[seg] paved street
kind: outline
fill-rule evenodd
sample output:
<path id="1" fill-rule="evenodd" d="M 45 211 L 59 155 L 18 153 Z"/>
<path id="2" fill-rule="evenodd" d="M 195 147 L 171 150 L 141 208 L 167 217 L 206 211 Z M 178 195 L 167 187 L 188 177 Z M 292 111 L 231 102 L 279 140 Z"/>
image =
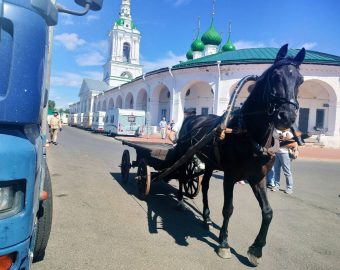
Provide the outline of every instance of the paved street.
<path id="1" fill-rule="evenodd" d="M 235 188 L 234 213 L 231 219 L 229 229 L 229 241 L 235 256 L 229 260 L 220 259 L 214 251 L 217 245 L 219 227 L 222 222 L 223 189 L 220 173 L 216 173 L 211 182 L 209 193 L 211 216 L 215 224 L 211 232 L 205 230 L 202 225 L 200 212 L 202 208 L 200 193 L 195 200 L 186 199 L 188 210 L 182 213 L 175 210 L 176 203 L 175 196 L 177 184 L 174 180 L 171 185 L 160 183 L 152 184 L 150 196 L 147 201 L 141 201 L 136 197 L 137 189 L 131 174 L 128 185 L 121 182 L 119 165 L 124 147 L 114 139 L 75 128 L 65 127 L 60 135 L 59 146 L 51 145 L 47 151 L 49 168 L 52 176 L 54 208 L 52 232 L 44 261 L 34 264 L 33 270 L 76 269 L 196 269 L 251 269 L 245 256 L 249 245 L 253 243 L 260 227 L 261 212 L 249 186 L 238 184 Z M 340 261 L 340 203 L 340 163 L 335 161 L 322 161 L 299 159 L 293 162 L 293 171 L 295 183 L 294 195 L 290 196 L 280 192 L 269 192 L 270 202 L 274 211 L 274 217 L 270 228 L 262 261 L 258 269 L 302 269 L 339 269 Z M 134 158 L 134 150 L 129 150 Z"/>

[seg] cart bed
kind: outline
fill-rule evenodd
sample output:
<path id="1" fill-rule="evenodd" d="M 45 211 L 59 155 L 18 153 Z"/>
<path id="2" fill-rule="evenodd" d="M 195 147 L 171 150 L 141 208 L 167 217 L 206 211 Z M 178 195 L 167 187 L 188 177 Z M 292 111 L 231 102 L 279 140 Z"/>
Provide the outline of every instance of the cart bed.
<path id="1" fill-rule="evenodd" d="M 160 170 L 165 168 L 172 164 L 175 159 L 176 153 L 175 148 L 172 144 L 163 143 L 143 142 L 122 140 L 122 144 L 129 146 L 135 149 L 137 153 L 137 160 L 143 158 L 147 160 L 148 164 L 156 170 Z"/>

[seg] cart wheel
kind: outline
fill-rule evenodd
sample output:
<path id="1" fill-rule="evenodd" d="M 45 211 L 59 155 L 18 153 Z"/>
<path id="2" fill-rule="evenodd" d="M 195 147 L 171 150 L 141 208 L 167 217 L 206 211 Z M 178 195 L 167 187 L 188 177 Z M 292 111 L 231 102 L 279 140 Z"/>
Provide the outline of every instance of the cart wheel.
<path id="1" fill-rule="evenodd" d="M 139 194 L 139 197 L 144 200 L 147 196 L 149 194 L 151 182 L 151 175 L 150 168 L 147 164 L 145 160 L 145 159 L 142 158 L 139 163 L 137 173 L 137 182 Z"/>
<path id="2" fill-rule="evenodd" d="M 193 177 L 195 176 L 192 176 L 196 173 L 194 171 L 195 167 L 195 163 L 192 161 L 186 165 L 185 170 L 185 175 L 186 179 L 183 182 L 185 193 L 186 196 L 192 199 L 198 195 L 201 189 L 201 184 L 203 176 L 201 175 Z"/>
<path id="3" fill-rule="evenodd" d="M 124 182 L 126 183 L 128 181 L 129 177 L 129 171 L 131 167 L 130 160 L 130 155 L 128 150 L 124 150 L 122 157 L 121 164 L 121 174 L 123 181 Z"/>

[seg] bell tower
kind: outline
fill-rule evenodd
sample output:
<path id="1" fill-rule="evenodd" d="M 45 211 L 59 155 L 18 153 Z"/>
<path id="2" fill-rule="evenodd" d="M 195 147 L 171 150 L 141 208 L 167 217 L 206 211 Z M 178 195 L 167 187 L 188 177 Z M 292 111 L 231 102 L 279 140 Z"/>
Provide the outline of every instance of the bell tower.
<path id="1" fill-rule="evenodd" d="M 140 64 L 140 44 L 141 36 L 132 19 L 131 14 L 131 0 L 121 0 L 121 6 L 118 19 L 114 23 L 112 29 L 109 34 L 108 58 L 106 63 L 104 66 L 104 80 L 109 86 L 114 87 L 121 85 L 128 82 L 141 75 L 142 75 L 142 67 Z"/>

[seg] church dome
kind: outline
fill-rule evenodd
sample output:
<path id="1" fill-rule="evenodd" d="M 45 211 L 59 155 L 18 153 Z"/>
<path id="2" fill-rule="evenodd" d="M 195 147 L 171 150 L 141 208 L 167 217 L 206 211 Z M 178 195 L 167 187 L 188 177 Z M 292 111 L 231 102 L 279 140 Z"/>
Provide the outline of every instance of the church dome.
<path id="1" fill-rule="evenodd" d="M 188 60 L 192 60 L 193 58 L 193 52 L 191 49 L 187 52 L 186 57 Z"/>
<path id="2" fill-rule="evenodd" d="M 214 45 L 219 46 L 221 43 L 222 39 L 220 35 L 215 29 L 212 20 L 210 28 L 204 33 L 201 39 L 205 46 L 206 45 Z"/>
<path id="3" fill-rule="evenodd" d="M 236 49 L 236 48 L 232 42 L 231 41 L 229 36 L 227 43 L 222 47 L 222 51 L 224 52 L 231 51 L 235 51 Z"/>
<path id="4" fill-rule="evenodd" d="M 204 47 L 205 48 L 203 43 L 199 37 L 198 35 L 197 37 L 193 42 L 191 45 L 191 50 L 194 51 L 200 51 L 200 52 L 204 51 Z"/>
<path id="5" fill-rule="evenodd" d="M 120 18 L 116 21 L 116 25 L 120 26 L 124 25 L 125 22 L 123 18 Z"/>

